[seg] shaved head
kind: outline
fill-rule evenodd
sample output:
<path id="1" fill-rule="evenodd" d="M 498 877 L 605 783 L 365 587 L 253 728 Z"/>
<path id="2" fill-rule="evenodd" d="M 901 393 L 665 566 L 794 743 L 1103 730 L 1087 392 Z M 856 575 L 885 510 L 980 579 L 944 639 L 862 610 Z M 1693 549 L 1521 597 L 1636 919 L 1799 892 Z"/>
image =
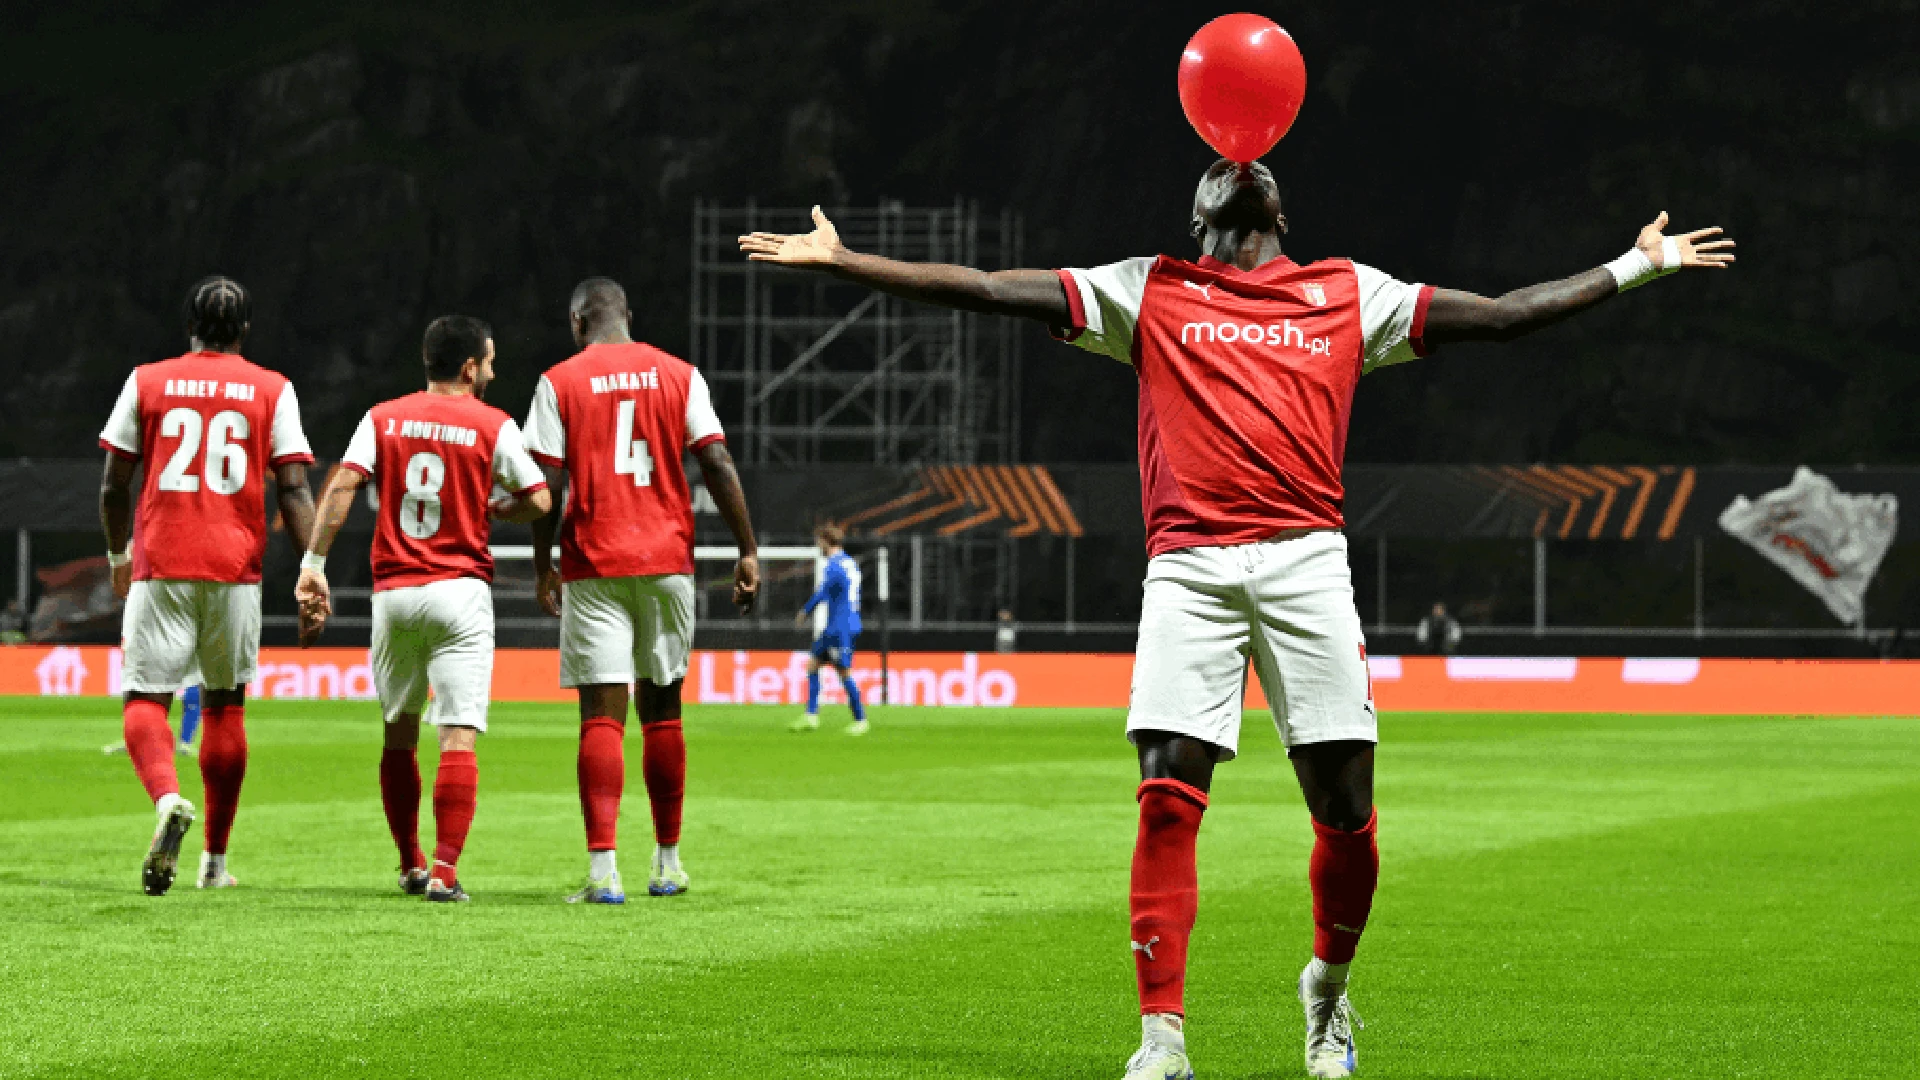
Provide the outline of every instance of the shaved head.
<path id="1" fill-rule="evenodd" d="M 603 277 L 592 277 L 581 282 L 573 291 L 570 302 L 570 311 L 596 324 L 606 317 L 625 321 L 629 313 L 627 294 L 621 285 L 611 279 Z"/>
<path id="2" fill-rule="evenodd" d="M 570 318 L 576 342 L 582 346 L 595 342 L 628 341 L 631 316 L 626 292 L 620 284 L 608 278 L 595 276 L 580 282 L 573 291 L 570 301 Z"/>

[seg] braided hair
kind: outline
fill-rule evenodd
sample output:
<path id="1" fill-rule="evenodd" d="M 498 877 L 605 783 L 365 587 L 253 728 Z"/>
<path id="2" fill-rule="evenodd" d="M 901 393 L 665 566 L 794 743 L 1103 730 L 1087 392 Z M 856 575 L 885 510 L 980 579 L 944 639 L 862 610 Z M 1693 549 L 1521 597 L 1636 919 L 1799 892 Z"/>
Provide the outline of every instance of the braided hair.
<path id="1" fill-rule="evenodd" d="M 237 348 L 245 338 L 251 319 L 251 299 L 245 288 L 236 281 L 220 275 L 211 275 L 200 280 L 191 288 L 184 310 L 187 333 L 209 348 Z"/>

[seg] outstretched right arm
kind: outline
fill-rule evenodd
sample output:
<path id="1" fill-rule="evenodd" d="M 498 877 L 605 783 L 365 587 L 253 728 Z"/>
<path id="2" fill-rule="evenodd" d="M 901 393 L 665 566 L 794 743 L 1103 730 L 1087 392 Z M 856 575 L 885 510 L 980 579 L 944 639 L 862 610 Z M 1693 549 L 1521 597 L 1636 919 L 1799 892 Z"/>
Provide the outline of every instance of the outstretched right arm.
<path id="1" fill-rule="evenodd" d="M 1059 275 L 1050 270 L 1022 269 L 989 272 L 955 265 L 905 262 L 852 251 L 840 242 L 837 230 L 817 205 L 812 211 L 814 231 L 795 235 L 755 232 L 738 238 L 739 247 L 751 259 L 829 274 L 901 298 L 948 308 L 1029 318 L 1053 328 L 1069 328 L 1072 323 L 1068 297 Z"/>

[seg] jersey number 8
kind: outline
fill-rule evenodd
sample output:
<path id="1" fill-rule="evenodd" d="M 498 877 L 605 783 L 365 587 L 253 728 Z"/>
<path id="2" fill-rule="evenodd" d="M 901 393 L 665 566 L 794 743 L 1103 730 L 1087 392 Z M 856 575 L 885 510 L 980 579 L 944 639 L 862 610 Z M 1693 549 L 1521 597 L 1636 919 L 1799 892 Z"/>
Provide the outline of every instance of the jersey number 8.
<path id="1" fill-rule="evenodd" d="M 442 515 L 442 504 L 439 496 L 445 481 L 445 467 L 443 459 L 435 453 L 422 451 L 414 454 L 407 463 L 402 476 L 407 490 L 399 508 L 399 521 L 402 531 L 409 537 L 420 540 L 431 538 L 439 531 Z"/>
<path id="2" fill-rule="evenodd" d="M 645 439 L 634 439 L 636 403 L 632 400 L 619 402 L 615 449 L 615 475 L 633 475 L 635 487 L 650 486 L 654 463 Z"/>
<path id="3" fill-rule="evenodd" d="M 247 457 L 244 444 L 233 441 L 248 438 L 250 427 L 244 414 L 230 410 L 219 412 L 207 423 L 195 409 L 181 407 L 170 410 L 162 418 L 160 432 L 163 438 L 179 438 L 180 442 L 157 480 L 158 490 L 173 492 L 198 492 L 203 475 L 208 491 L 230 497 L 246 485 Z M 189 473 L 201 444 L 204 426 L 206 453 L 200 477 Z"/>

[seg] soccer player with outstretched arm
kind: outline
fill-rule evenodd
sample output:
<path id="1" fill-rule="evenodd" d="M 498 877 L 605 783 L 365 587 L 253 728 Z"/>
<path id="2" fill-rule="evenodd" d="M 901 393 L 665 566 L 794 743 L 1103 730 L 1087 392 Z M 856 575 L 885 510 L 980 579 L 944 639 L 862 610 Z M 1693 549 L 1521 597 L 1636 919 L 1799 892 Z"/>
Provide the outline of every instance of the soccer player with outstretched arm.
<path id="1" fill-rule="evenodd" d="M 683 457 L 689 450 L 698 458 L 707 486 L 737 545 L 732 600 L 749 610 L 759 589 L 757 548 L 744 496 L 703 376 L 689 363 L 630 337 L 631 314 L 624 289 L 607 278 L 591 278 L 577 286 L 570 303 L 570 323 L 580 353 L 550 369 L 538 382 L 526 427 L 527 449 L 566 490 L 563 509 L 533 523 L 538 596 L 544 610 L 561 618 L 561 683 L 578 692 L 582 726 L 577 769 L 589 858 L 588 881 L 569 901 L 618 905 L 626 900 L 616 861 L 617 824 L 625 780 L 624 737 L 630 685 L 643 730 L 642 766 L 657 839 L 647 892 L 664 897 L 685 892 L 690 881 L 678 857 L 686 766 L 681 697 L 694 631 L 694 519 Z M 556 515 L 560 518 L 560 568 L 551 565 Z"/>
<path id="2" fill-rule="evenodd" d="M 267 535 L 266 475 L 273 471 L 280 516 L 297 544 L 309 534 L 314 510 L 305 472 L 312 459 L 290 380 L 249 361 L 239 354 L 250 328 L 250 296 L 236 281 L 216 276 L 198 281 L 189 294 L 184 314 L 192 351 L 176 358 L 140 366 L 128 377 L 99 441 L 107 455 L 99 502 L 115 592 L 127 600 L 123 620 L 124 742 L 137 774 L 154 801 L 159 820 L 141 874 L 149 895 L 164 895 L 174 881 L 180 844 L 196 812 L 179 794 L 174 737 L 166 719 L 173 695 L 196 668 L 205 677 L 200 761 L 207 815 L 198 885 L 204 888 L 236 885 L 225 859 L 248 759 L 244 715 L 245 688 L 255 676 L 261 621 L 261 567 Z M 134 470 L 146 463 L 136 520 L 131 496 Z"/>
<path id="3" fill-rule="evenodd" d="M 851 673 L 855 639 L 862 629 L 860 611 L 862 576 L 858 563 L 843 550 L 844 531 L 830 522 L 815 529 L 815 543 L 825 561 L 820 584 L 795 618 L 800 625 L 822 604 L 826 609 L 823 630 L 811 646 L 808 664 L 808 696 L 806 712 L 788 728 L 793 732 L 817 731 L 822 666 L 831 666 L 840 680 L 854 719 L 844 732 L 853 736 L 865 735 L 870 729 L 861 695 Z"/>
<path id="4" fill-rule="evenodd" d="M 527 523 L 551 510 L 551 497 L 541 470 L 524 449 L 520 429 L 509 415 L 481 400 L 494 375 L 495 348 L 491 329 L 478 319 L 455 315 L 434 320 L 422 341 L 427 389 L 375 406 L 363 416 L 320 500 L 316 522 L 295 590 L 304 646 L 317 638 L 332 610 L 324 561 L 364 482 L 377 484 L 377 523 L 372 547 L 373 621 L 370 663 L 386 726 L 379 775 L 384 812 L 400 858 L 399 889 L 432 902 L 463 902 L 469 899 L 456 870 L 477 807 L 477 739 L 487 728 L 494 649 L 490 518 Z M 436 843 L 430 866 L 419 841 L 418 824 L 422 787 L 416 751 L 423 716 L 437 729 L 440 753 L 433 797 Z M 507 494 L 489 501 L 496 485 Z"/>
<path id="5" fill-rule="evenodd" d="M 1315 841 L 1308 868 L 1315 928 L 1312 955 L 1297 983 L 1306 1023 L 1305 1063 L 1313 1077 L 1348 1077 L 1356 1066 L 1347 973 L 1370 910 L 1379 868 L 1372 790 L 1377 729 L 1342 527 L 1342 465 L 1351 405 L 1360 376 L 1454 342 L 1512 340 L 1682 268 L 1723 268 L 1733 263 L 1732 243 L 1710 228 L 1669 237 L 1663 211 L 1623 255 L 1604 266 L 1493 298 L 1401 281 L 1345 258 L 1298 265 L 1283 255 L 1280 192 L 1266 167 L 1220 160 L 1201 177 L 1190 216 L 1198 261 L 1162 255 L 1087 269 L 982 271 L 956 266 L 906 263 L 849 251 L 817 207 L 812 232 L 796 235 L 757 233 L 739 238 L 748 258 L 817 270 L 911 300 L 1038 320 L 1062 339 L 1132 366 L 1139 380 L 1138 450 L 1149 551 L 1128 729 L 1140 761 L 1139 828 L 1132 867 L 1131 935 L 1143 1020 L 1143 1043 L 1127 1066 L 1129 1080 L 1188 1077 L 1183 998 L 1188 943 L 1197 908 L 1195 845 L 1214 767 L 1236 755 L 1245 671 L 1250 661 L 1261 680 L 1312 819 Z"/>

